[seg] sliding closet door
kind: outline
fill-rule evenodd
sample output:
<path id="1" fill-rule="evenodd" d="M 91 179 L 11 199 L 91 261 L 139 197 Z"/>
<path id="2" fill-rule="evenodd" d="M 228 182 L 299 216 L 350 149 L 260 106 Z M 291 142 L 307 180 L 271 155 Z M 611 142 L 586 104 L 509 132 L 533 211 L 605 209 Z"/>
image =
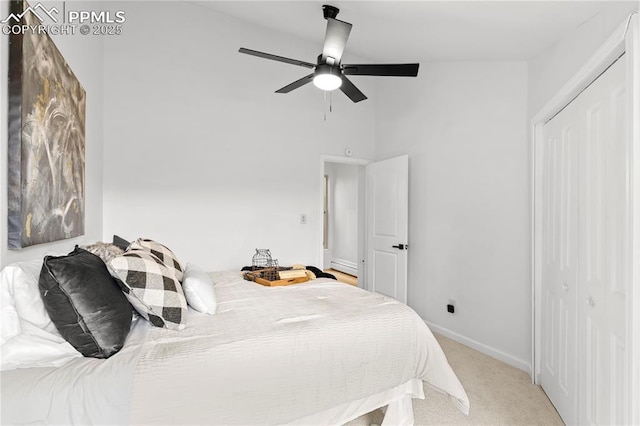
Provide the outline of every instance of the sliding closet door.
<path id="1" fill-rule="evenodd" d="M 581 143 L 579 126 L 571 109 L 567 108 L 544 126 L 543 225 L 542 233 L 543 255 L 542 282 L 542 346 L 541 385 L 566 423 L 577 423 L 577 378 L 578 368 L 577 340 L 578 336 L 577 305 L 579 280 L 578 263 L 580 229 L 578 219 L 580 164 L 579 160 Z"/>
<path id="2" fill-rule="evenodd" d="M 563 110 L 544 126 L 542 221 L 542 336 L 541 385 L 567 424 L 623 424 L 628 422 L 629 374 L 627 332 L 627 295 L 630 283 L 629 146 L 626 125 L 625 61 L 623 56 Z"/>

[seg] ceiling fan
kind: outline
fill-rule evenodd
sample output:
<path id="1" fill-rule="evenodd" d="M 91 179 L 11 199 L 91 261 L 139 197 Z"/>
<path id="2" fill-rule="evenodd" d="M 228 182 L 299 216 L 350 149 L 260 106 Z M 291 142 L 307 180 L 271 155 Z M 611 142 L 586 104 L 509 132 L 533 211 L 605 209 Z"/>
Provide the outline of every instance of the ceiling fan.
<path id="1" fill-rule="evenodd" d="M 353 24 L 335 19 L 340 9 L 329 5 L 322 5 L 324 17 L 327 21 L 327 25 L 322 53 L 318 57 L 316 64 L 275 55 L 245 48 L 240 48 L 238 52 L 263 58 L 300 66 L 314 70 L 314 72 L 276 91 L 276 93 L 288 93 L 313 81 L 315 86 L 326 91 L 331 91 L 339 88 L 344 93 L 354 102 L 359 102 L 368 98 L 346 77 L 350 75 L 409 77 L 416 77 L 418 73 L 419 63 L 401 64 L 342 64 L 341 59 Z"/>

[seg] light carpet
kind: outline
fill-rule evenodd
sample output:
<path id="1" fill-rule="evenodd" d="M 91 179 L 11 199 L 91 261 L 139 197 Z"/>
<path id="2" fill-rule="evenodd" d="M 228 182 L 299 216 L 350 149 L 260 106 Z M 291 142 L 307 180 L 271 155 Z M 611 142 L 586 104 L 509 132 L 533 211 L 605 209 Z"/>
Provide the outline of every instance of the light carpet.
<path id="1" fill-rule="evenodd" d="M 413 399 L 415 425 L 563 425 L 562 420 L 540 387 L 532 384 L 529 374 L 445 337 L 436 335 L 453 369 L 467 392 L 470 402 L 470 415 L 466 416 L 458 411 L 447 396 L 425 386 L 425 400 Z M 346 424 L 349 426 L 362 426 L 381 423 L 383 415 L 378 409 Z"/>

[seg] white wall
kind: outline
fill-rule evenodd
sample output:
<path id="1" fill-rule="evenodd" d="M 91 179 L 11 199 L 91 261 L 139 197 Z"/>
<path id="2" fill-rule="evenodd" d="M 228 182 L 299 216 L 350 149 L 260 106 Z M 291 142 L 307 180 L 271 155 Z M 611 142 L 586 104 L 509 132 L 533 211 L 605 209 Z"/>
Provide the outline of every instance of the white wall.
<path id="1" fill-rule="evenodd" d="M 3 82 L 0 88 L 0 134 L 0 268 L 9 263 L 38 258 L 48 254 L 62 254 L 71 251 L 75 244 L 92 243 L 101 239 L 103 226 L 102 219 L 103 212 L 102 181 L 103 161 L 102 157 L 103 143 L 103 77 L 102 36 L 64 35 L 51 36 L 85 90 L 87 103 L 86 109 L 85 186 L 86 195 L 85 204 L 85 236 L 34 246 L 19 250 L 9 250 L 7 243 L 7 130 L 7 94 L 6 78 L 8 70 L 8 36 L 0 33 L 0 73 Z M 95 8 L 96 2 L 74 2 L 69 3 L 79 10 Z M 8 2 L 4 1 L 0 3 L 0 16 L 4 17 L 8 15 Z M 51 2 L 41 1 L 46 6 Z"/>
<path id="2" fill-rule="evenodd" d="M 317 43 L 300 42 L 185 2 L 154 2 L 152 19 L 148 3 L 125 2 L 117 5 L 127 13 L 125 34 L 105 41 L 104 72 L 105 109 L 104 190 L 104 236 L 107 240 L 114 233 L 129 239 L 144 236 L 163 242 L 175 251 L 181 260 L 196 263 L 208 270 L 239 267 L 250 263 L 255 248 L 269 248 L 281 264 L 300 263 L 319 265 L 321 207 L 318 203 L 322 183 L 319 175 L 321 154 L 342 155 L 346 147 L 351 147 L 356 158 L 373 158 L 373 101 L 352 104 L 340 91 L 333 95 L 333 112 L 323 121 L 325 106 L 322 92 L 310 85 L 285 95 L 272 92 L 309 73 L 308 69 L 240 54 L 238 48 L 245 47 L 309 61 L 314 60 L 322 45 L 322 21 Z M 364 92 L 374 98 L 373 83 L 357 82 Z M 307 225 L 300 224 L 300 213 L 307 214 Z"/>
<path id="3" fill-rule="evenodd" d="M 359 226 L 358 222 L 359 216 L 358 208 L 359 186 L 359 166 L 340 163 L 325 163 L 325 171 L 329 178 L 329 247 L 332 259 L 339 262 L 346 262 L 350 268 L 356 270 L 358 266 L 358 232 Z M 357 273 L 352 270 L 348 270 L 344 272 Z"/>
<path id="4" fill-rule="evenodd" d="M 416 80 L 380 81 L 377 85 L 376 118 L 376 161 L 405 153 L 409 155 L 409 253 L 408 302 L 434 329 L 483 350 L 524 369 L 529 369 L 531 329 L 530 317 L 528 152 L 526 127 L 527 71 L 525 62 L 456 62 L 444 63 L 422 62 L 419 76 Z M 445 310 L 449 299 L 455 299 L 456 313 L 452 315 Z"/>

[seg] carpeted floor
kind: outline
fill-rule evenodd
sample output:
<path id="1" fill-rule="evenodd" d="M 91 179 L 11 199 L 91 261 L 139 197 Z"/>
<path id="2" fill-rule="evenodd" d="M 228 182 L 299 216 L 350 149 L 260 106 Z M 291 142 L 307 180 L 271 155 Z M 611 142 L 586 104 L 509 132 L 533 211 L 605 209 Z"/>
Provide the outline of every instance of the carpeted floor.
<path id="1" fill-rule="evenodd" d="M 464 387 L 470 399 L 470 413 L 468 417 L 459 412 L 450 401 L 449 397 L 431 389 L 425 385 L 425 400 L 413 399 L 415 425 L 563 425 L 563 422 L 540 387 L 532 384 L 529 376 L 524 372 L 442 336 L 436 335 L 450 363 Z M 382 423 L 382 413 L 377 409 L 346 424 L 350 426 L 362 426 Z"/>

